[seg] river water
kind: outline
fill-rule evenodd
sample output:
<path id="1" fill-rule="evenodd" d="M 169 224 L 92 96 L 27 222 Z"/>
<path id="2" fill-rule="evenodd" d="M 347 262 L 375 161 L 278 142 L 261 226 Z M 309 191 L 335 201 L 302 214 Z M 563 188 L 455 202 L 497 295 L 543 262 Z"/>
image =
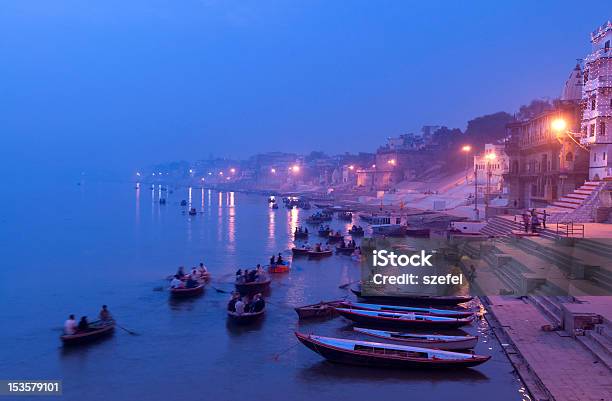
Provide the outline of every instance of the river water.
<path id="1" fill-rule="evenodd" d="M 237 328 L 227 323 L 225 311 L 228 294 L 214 290 L 231 291 L 234 270 L 266 263 L 272 253 L 283 252 L 290 258 L 291 232 L 311 211 L 270 209 L 264 196 L 180 188 L 171 193 L 147 186 L 136 189 L 129 183 L 85 183 L 57 184 L 47 188 L 39 185 L 7 191 L 1 200 L 0 237 L 3 263 L 0 272 L 0 316 L 3 328 L 0 337 L 0 379 L 62 379 L 63 391 L 62 400 L 241 400 L 282 399 L 301 400 L 391 399 L 436 400 L 527 400 L 510 364 L 483 319 L 466 331 L 481 335 L 476 352 L 493 356 L 491 360 L 477 368 L 460 371 L 408 371 L 386 370 L 331 364 L 296 342 L 293 332 L 298 331 L 334 336 L 354 337 L 349 322 L 341 318 L 321 322 L 299 323 L 292 307 L 349 295 L 339 285 L 359 277 L 359 265 L 347 256 L 336 256 L 318 261 L 295 259 L 291 274 L 273 276 L 266 318 L 256 326 Z M 59 339 L 67 314 L 88 315 L 93 321 L 101 304 L 107 304 L 119 324 L 139 334 L 133 336 L 119 329 L 112 337 L 92 345 L 73 349 L 62 349 Z M 214 276 L 203 297 L 180 302 L 170 301 L 163 278 L 175 272 L 178 265 L 191 266 L 203 261 Z M 186 198 L 200 213 L 188 217 L 178 202 Z M 331 226 L 345 229 L 346 224 L 334 220 Z M 160 195 L 168 198 L 166 206 L 158 203 Z"/>

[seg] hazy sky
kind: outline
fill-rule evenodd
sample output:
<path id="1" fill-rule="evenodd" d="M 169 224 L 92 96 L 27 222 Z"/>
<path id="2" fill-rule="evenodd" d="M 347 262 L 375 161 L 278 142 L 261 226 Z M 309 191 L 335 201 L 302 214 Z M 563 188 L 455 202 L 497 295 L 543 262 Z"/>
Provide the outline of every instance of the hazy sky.
<path id="1" fill-rule="evenodd" d="M 312 1 L 118 0 L 92 1 L 74 0 L 4 0 L 0 5 L 0 106 L 1 160 L 13 167 L 80 170 L 107 169 L 128 171 L 150 163 L 182 159 L 191 160 L 209 156 L 244 157 L 260 151 L 371 151 L 387 137 L 419 129 L 422 124 L 441 124 L 464 129 L 467 119 L 502 110 L 511 112 L 535 97 L 556 97 L 576 60 L 589 51 L 589 33 L 612 16 L 609 1 L 578 3 L 574 1 L 382 1 L 330 0 Z"/>

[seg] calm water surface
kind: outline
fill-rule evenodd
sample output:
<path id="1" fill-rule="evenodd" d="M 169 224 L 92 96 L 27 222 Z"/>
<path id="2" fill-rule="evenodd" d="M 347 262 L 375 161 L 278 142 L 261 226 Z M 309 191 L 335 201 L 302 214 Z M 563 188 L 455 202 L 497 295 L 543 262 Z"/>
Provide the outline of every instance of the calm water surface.
<path id="1" fill-rule="evenodd" d="M 291 232 L 311 211 L 269 209 L 265 197 L 185 188 L 175 189 L 172 194 L 145 186 L 138 190 L 132 184 L 85 183 L 6 190 L 1 200 L 0 235 L 2 258 L 0 273 L 0 318 L 4 326 L 0 338 L 0 379 L 63 379 L 65 400 L 257 400 L 261 399 L 324 400 L 368 399 L 461 400 L 526 400 L 512 368 L 483 320 L 467 330 L 482 336 L 476 352 L 494 356 L 489 362 L 477 368 L 453 372 L 380 370 L 331 364 L 296 342 L 294 330 L 334 336 L 355 337 L 348 322 L 340 318 L 323 322 L 299 323 L 292 307 L 348 295 L 337 286 L 359 276 L 359 265 L 348 257 L 335 256 L 321 261 L 295 260 L 291 274 L 273 276 L 266 319 L 254 327 L 236 328 L 226 323 L 225 309 L 228 295 L 212 289 L 231 290 L 234 270 L 266 262 L 272 253 L 283 251 L 290 258 Z M 119 329 L 114 336 L 89 347 L 63 350 L 58 337 L 67 314 L 95 316 L 105 302 L 120 324 L 141 334 L 134 337 Z M 192 266 L 203 260 L 215 278 L 201 298 L 179 302 L 170 301 L 163 278 L 174 272 L 178 265 Z M 193 217 L 183 214 L 180 199 L 188 199 L 200 213 Z M 166 205 L 158 204 L 160 193 L 169 199 Z M 340 228 L 348 225 L 334 220 L 332 226 Z"/>

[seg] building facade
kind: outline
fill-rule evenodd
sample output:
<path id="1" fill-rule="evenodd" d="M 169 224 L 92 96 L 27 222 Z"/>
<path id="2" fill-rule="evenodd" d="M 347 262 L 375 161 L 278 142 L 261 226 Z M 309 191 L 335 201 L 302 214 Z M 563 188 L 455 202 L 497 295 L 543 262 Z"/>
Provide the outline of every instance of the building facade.
<path id="1" fill-rule="evenodd" d="M 508 158 L 508 171 L 502 175 L 507 189 L 510 207 L 523 208 L 544 207 L 582 185 L 588 176 L 588 152 L 579 143 L 580 135 L 576 133 L 581 123 L 581 108 L 579 102 L 572 100 L 565 100 L 557 103 L 554 109 L 544 112 L 533 118 L 523 121 L 507 124 L 508 138 L 505 148 Z M 562 118 L 567 121 L 569 133 L 560 136 L 550 128 L 553 120 Z"/>
<path id="2" fill-rule="evenodd" d="M 582 143 L 589 147 L 590 153 L 589 179 L 593 180 L 612 179 L 612 162 L 610 162 L 610 154 L 612 150 L 612 53 L 611 45 L 612 41 L 612 22 L 608 21 L 591 34 L 592 52 L 584 59 L 584 84 L 582 94 L 582 100 L 583 114 L 581 123 Z"/>

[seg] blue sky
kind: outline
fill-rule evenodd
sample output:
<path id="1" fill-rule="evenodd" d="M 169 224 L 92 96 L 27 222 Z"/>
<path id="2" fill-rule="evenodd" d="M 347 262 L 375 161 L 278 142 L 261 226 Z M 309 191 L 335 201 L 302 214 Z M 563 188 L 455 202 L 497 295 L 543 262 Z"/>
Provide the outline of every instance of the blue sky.
<path id="1" fill-rule="evenodd" d="M 582 57 L 589 51 L 589 32 L 611 17 L 608 2 L 530 1 L 297 1 L 133 0 L 129 1 L 5 0 L 0 7 L 0 92 L 3 99 L 0 114 L 0 131 L 4 142 L 1 161 L 45 169 L 129 171 L 154 162 L 215 156 L 240 157 L 267 150 L 296 151 L 371 151 L 389 136 L 417 130 L 424 124 L 440 124 L 462 128 L 473 117 L 502 110 L 511 112 L 534 98 L 558 96 L 576 58 Z"/>

